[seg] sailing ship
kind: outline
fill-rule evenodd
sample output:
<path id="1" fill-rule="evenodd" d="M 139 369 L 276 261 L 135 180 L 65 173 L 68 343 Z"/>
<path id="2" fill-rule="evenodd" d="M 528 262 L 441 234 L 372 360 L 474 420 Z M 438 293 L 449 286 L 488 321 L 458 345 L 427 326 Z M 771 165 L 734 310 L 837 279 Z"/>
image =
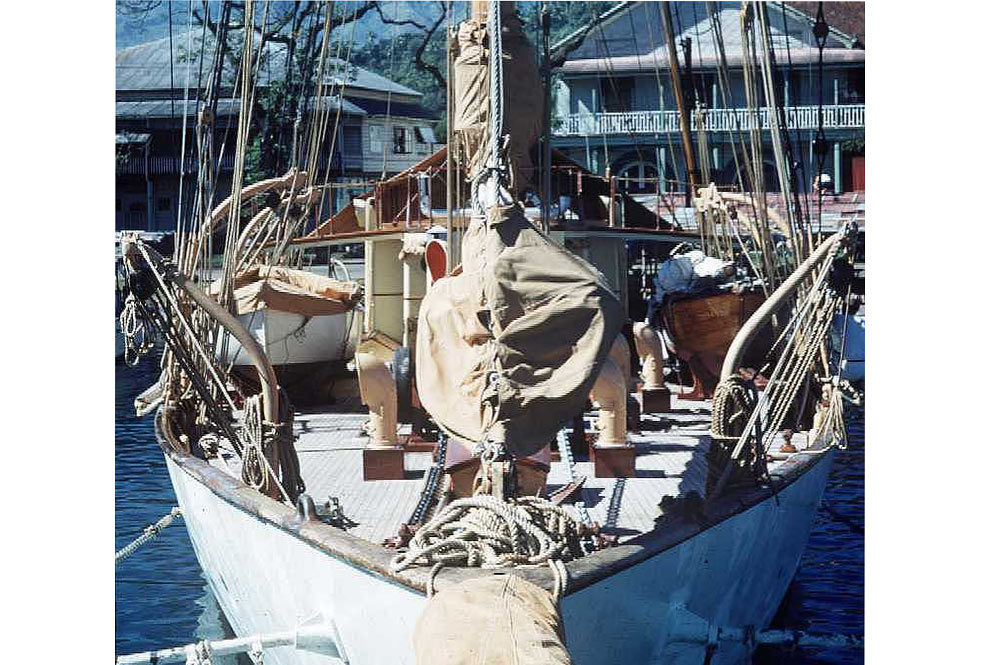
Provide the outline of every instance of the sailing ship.
<path id="1" fill-rule="evenodd" d="M 168 260 L 134 236 L 122 242 L 130 292 L 123 311 L 165 341 L 164 376 L 143 398 L 143 411 L 158 405 L 154 428 L 194 550 L 220 606 L 245 648 L 260 654 L 270 634 L 264 663 L 453 663 L 476 652 L 478 636 L 504 630 L 503 614 L 519 627 L 520 648 L 542 662 L 743 662 L 774 615 L 797 567 L 843 429 L 841 387 L 825 356 L 831 318 L 850 298 L 837 267 L 850 264 L 855 233 L 847 226 L 819 242 L 782 283 L 718 334 L 729 339 L 713 401 L 678 398 L 666 384 L 660 344 L 648 326 L 625 321 L 624 241 L 641 233 L 625 222 L 648 214 L 608 182 L 555 155 L 550 172 L 531 169 L 531 148 L 542 133 L 541 81 L 513 3 L 477 2 L 453 35 L 449 146 L 410 170 L 380 183 L 309 233 L 299 233 L 323 186 L 314 167 L 271 182 L 278 207 L 261 216 L 254 241 L 239 232 L 261 183 L 244 186 L 238 170 L 230 197 L 213 210 L 208 186 L 196 206 L 207 223 L 179 231 L 175 255 Z M 248 325 L 237 294 L 250 276 L 266 283 L 294 267 L 304 248 L 365 245 L 363 295 L 348 282 L 337 284 L 339 316 L 361 305 L 360 330 L 329 359 L 343 368 L 298 385 L 315 398 L 304 410 L 276 371 L 291 359 Z M 768 368 L 744 375 L 750 343 L 784 307 L 792 311 Z M 225 224 L 222 277 L 205 280 L 208 239 Z M 565 182 L 575 214 L 552 221 L 550 173 Z M 245 67 L 237 145 L 246 139 L 253 67 Z M 809 429 L 778 437 L 794 407 L 813 415 Z M 533 187 L 548 191 L 533 216 L 521 197 Z M 118 662 L 156 662 L 163 653 L 120 658 Z M 599 232 L 586 223 L 596 209 L 606 222 Z M 251 311 L 280 312 L 283 306 L 273 299 Z M 247 29 L 243 57 L 253 57 L 253 31 Z M 585 437 L 572 437 L 572 422 L 586 423 Z M 644 413 L 628 417 L 633 393 Z M 444 215 L 431 204 L 445 194 Z M 321 110 L 312 127 L 326 125 Z"/>

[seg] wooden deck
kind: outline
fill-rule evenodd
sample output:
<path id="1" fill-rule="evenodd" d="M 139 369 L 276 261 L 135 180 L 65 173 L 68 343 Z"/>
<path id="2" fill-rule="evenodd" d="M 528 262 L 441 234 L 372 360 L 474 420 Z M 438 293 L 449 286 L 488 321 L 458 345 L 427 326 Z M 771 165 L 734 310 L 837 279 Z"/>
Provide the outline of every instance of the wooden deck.
<path id="1" fill-rule="evenodd" d="M 670 414 L 642 416 L 642 431 L 629 433 L 629 440 L 637 449 L 636 478 L 594 478 L 594 464 L 586 459 L 575 461 L 575 476 L 587 478 L 579 497 L 589 517 L 623 542 L 650 530 L 661 513 L 659 505 L 664 496 L 679 496 L 693 491 L 703 495 L 707 471 L 706 455 L 709 445 L 710 402 L 677 400 Z M 356 524 L 347 531 L 374 544 L 396 535 L 400 526 L 409 519 L 420 497 L 425 473 L 432 465 L 432 454 L 428 452 L 407 453 L 405 459 L 406 479 L 390 481 L 362 481 L 362 451 L 368 439 L 361 429 L 368 416 L 353 400 L 347 400 L 336 413 L 319 409 L 295 413 L 294 429 L 298 456 L 307 492 L 319 506 L 332 496 L 337 498 L 347 518 Z M 546 486 L 550 492 L 570 481 L 570 472 L 567 462 L 557 461 L 552 464 Z M 229 472 L 239 476 L 238 459 L 230 458 Z M 591 432 L 597 414 L 586 414 L 587 430 Z M 805 447 L 804 433 L 792 440 L 800 449 Z M 770 463 L 771 469 L 781 464 L 781 460 Z"/>

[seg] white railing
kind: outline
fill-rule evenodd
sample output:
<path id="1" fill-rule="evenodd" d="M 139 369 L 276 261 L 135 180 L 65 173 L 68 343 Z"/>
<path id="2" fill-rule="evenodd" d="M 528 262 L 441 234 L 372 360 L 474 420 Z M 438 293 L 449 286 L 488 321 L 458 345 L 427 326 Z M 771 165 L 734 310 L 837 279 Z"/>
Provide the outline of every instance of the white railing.
<path id="1" fill-rule="evenodd" d="M 561 118 L 561 123 L 552 130 L 557 136 L 586 135 L 667 133 L 680 131 L 678 111 L 635 111 L 629 112 L 586 114 L 572 114 Z M 760 129 L 770 129 L 772 117 L 769 111 L 763 109 L 754 115 L 746 108 L 733 109 L 709 109 L 702 112 L 706 131 L 747 131 L 756 117 L 756 122 Z M 823 106 L 824 127 L 828 129 L 853 128 L 865 128 L 865 104 L 851 105 Z M 786 108 L 789 129 L 816 129 L 819 125 L 819 106 L 804 106 Z M 691 128 L 696 129 L 695 111 L 691 111 Z"/>

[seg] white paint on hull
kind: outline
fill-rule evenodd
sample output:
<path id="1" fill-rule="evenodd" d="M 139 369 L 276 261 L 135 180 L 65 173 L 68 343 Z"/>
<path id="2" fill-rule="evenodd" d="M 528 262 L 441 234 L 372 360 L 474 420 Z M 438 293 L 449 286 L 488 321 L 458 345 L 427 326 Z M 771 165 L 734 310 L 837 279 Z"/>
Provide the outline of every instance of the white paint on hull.
<path id="1" fill-rule="evenodd" d="M 566 597 L 562 603 L 567 641 L 575 665 L 642 663 L 703 664 L 704 649 L 665 644 L 665 635 L 670 607 L 679 603 L 717 625 L 765 627 L 771 620 L 796 570 L 831 465 L 832 454 L 826 455 L 774 498 L 768 498 L 681 543 Z M 412 630 L 426 600 L 421 594 L 320 550 L 284 530 L 228 503 L 167 456 L 167 465 L 196 555 L 229 621 L 239 635 L 289 629 L 319 611 L 335 618 L 352 665 L 412 664 Z M 284 647 L 268 653 L 267 663 L 329 664 L 331 660 Z M 747 654 L 732 645 L 721 647 L 712 664 L 744 662 Z"/>

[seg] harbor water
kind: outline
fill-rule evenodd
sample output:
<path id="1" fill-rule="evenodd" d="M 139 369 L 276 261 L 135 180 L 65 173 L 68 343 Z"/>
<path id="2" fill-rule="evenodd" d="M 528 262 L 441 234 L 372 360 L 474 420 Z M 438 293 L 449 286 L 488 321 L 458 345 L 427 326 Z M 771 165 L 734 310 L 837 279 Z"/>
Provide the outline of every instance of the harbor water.
<path id="1" fill-rule="evenodd" d="M 849 421 L 850 447 L 837 454 L 823 501 L 798 571 L 771 627 L 826 633 L 863 634 L 864 624 L 864 414 L 853 413 Z M 179 645 L 202 639 L 221 639 L 227 635 L 227 626 L 201 572 L 181 518 L 115 568 L 115 652 L 121 654 Z M 159 355 L 152 353 L 143 358 L 137 367 L 128 368 L 116 360 L 115 447 L 115 545 L 117 551 L 172 508 L 175 500 L 166 467 L 153 433 L 151 416 L 137 420 L 132 409 L 133 398 L 157 379 Z M 861 650 L 761 647 L 753 659 L 755 665 L 847 664 L 864 662 Z M 239 662 L 234 659 L 215 658 L 216 665 Z"/>

